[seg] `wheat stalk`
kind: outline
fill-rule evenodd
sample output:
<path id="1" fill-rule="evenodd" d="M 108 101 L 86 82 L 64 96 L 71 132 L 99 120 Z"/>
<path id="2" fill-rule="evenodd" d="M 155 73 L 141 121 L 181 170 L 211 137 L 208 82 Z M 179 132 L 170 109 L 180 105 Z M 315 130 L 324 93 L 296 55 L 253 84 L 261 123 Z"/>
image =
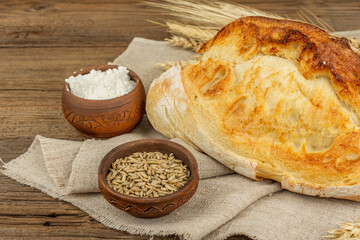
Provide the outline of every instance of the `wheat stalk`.
<path id="1" fill-rule="evenodd" d="M 352 222 L 348 222 L 342 223 L 339 229 L 334 229 L 326 231 L 331 235 L 322 236 L 324 237 L 322 238 L 332 239 L 343 240 L 356 239 L 360 239 L 360 218 L 358 221 L 354 223 Z"/>
<path id="2" fill-rule="evenodd" d="M 163 0 L 161 1 L 148 1 L 144 4 L 151 6 L 163 9 L 165 14 L 176 17 L 182 20 L 185 24 L 189 24 L 201 26 L 215 29 L 219 29 L 225 25 L 240 17 L 251 16 L 263 16 L 275 18 L 283 18 L 278 15 L 264 12 L 241 4 L 235 3 L 231 3 L 223 1 L 206 1 L 202 0 L 198 1 L 190 0 Z"/>
<path id="3" fill-rule="evenodd" d="M 166 22 L 167 28 L 168 26 L 168 31 L 174 34 L 183 36 L 189 38 L 195 39 L 201 41 L 206 41 L 213 37 L 218 31 L 218 28 L 217 30 L 211 29 L 207 29 L 202 27 L 191 25 L 183 24 L 175 22 Z"/>
<path id="4" fill-rule="evenodd" d="M 275 14 L 266 13 L 253 8 L 248 7 L 244 5 L 217 1 L 211 2 L 206 1 L 182 0 L 164 0 L 160 1 L 147 1 L 142 4 L 163 9 L 165 14 L 179 18 L 182 22 L 172 21 L 167 21 L 163 24 L 158 22 L 152 22 L 167 27 L 168 31 L 173 35 L 171 38 L 166 39 L 172 46 L 179 46 L 195 50 L 202 44 L 214 36 L 220 28 L 240 17 L 251 16 L 263 16 L 275 18 L 282 18 Z"/>
<path id="5" fill-rule="evenodd" d="M 197 48 L 214 36 L 218 30 L 204 28 L 197 26 L 184 24 L 176 22 L 166 22 L 163 24 L 159 22 L 147 20 L 150 22 L 158 25 L 165 26 L 172 35 L 170 38 L 164 39 L 169 42 L 173 46 L 179 46 L 188 49 L 197 50 Z"/>
<path id="6" fill-rule="evenodd" d="M 180 21 L 167 21 L 163 24 L 158 22 L 153 22 L 166 27 L 172 35 L 171 37 L 166 39 L 172 46 L 178 46 L 189 49 L 195 50 L 202 44 L 214 36 L 220 28 L 240 17 L 253 16 L 262 16 L 280 19 L 284 19 L 281 16 L 274 14 L 261 11 L 241 4 L 222 1 L 210 1 L 212 2 L 201 0 L 197 1 L 193 0 L 165 0 L 157 1 L 151 0 L 143 3 L 143 4 L 154 7 L 163 9 L 165 14 L 175 17 Z M 298 18 L 294 20 L 310 23 L 319 27 L 327 31 L 334 31 L 333 28 L 306 8 L 303 7 L 297 12 Z M 349 39 L 350 43 L 356 48 L 360 49 L 359 41 L 355 39 Z"/>

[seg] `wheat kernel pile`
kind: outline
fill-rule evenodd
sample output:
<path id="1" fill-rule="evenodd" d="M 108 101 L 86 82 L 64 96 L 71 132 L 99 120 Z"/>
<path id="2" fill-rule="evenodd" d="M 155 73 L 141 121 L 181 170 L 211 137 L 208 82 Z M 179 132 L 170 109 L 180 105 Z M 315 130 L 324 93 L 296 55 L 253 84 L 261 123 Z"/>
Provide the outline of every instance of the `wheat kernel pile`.
<path id="1" fill-rule="evenodd" d="M 117 159 L 112 165 L 106 179 L 108 184 L 115 190 L 123 194 L 136 197 L 158 197 L 167 195 L 177 191 L 186 184 L 190 176 L 190 171 L 186 165 L 184 165 L 182 160 L 176 159 L 173 153 L 167 154 L 163 154 L 159 152 L 137 152 L 124 158 Z"/>

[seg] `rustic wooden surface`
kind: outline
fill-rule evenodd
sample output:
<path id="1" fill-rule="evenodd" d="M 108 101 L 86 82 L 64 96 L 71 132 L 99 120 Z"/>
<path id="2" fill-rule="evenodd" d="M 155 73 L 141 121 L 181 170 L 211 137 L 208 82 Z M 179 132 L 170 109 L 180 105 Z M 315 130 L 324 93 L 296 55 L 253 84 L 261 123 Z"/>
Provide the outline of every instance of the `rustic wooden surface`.
<path id="1" fill-rule="evenodd" d="M 105 1 L 87 0 L 62 2 L 52 0 L 36 1 L 0 0 L 0 155 L 5 163 L 24 152 L 37 134 L 49 137 L 78 140 L 84 139 L 63 119 L 61 108 L 61 90 L 64 79 L 74 71 L 85 66 L 103 64 L 114 59 L 123 52 L 131 40 L 135 36 L 161 40 L 168 36 L 165 30 L 146 21 L 148 19 L 157 20 L 165 17 L 157 10 L 141 6 L 138 1 L 109 0 Z M 65 239 L 74 238 L 95 239 L 99 238 L 118 239 L 148 239 L 143 236 L 133 236 L 105 227 L 71 204 L 56 200 L 37 190 L 20 184 L 0 174 L 0 239 Z M 339 0 L 246 0 L 241 2 L 246 5 L 292 17 L 296 16 L 301 6 L 309 10 L 332 26 L 337 31 L 359 29 L 360 1 L 356 0 L 337 1 Z M 248 239 L 239 235 L 230 239 Z"/>

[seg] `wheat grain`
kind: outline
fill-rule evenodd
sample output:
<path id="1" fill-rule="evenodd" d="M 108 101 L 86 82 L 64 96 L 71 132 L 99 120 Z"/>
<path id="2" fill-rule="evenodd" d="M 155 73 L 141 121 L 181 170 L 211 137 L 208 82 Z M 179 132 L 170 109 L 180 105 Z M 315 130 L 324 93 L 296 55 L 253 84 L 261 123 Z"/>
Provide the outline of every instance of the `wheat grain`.
<path id="1" fill-rule="evenodd" d="M 156 62 L 156 66 L 160 67 L 164 70 L 167 70 L 176 65 L 178 62 L 172 61 L 165 61 L 167 62 L 157 63 Z M 184 66 L 183 63 L 182 65 Z"/>
<path id="2" fill-rule="evenodd" d="M 349 40 L 352 46 L 360 50 L 360 43 L 358 39 L 354 38 L 349 38 Z"/>
<path id="3" fill-rule="evenodd" d="M 181 37 L 174 35 L 170 38 L 166 38 L 165 40 L 169 42 L 172 46 L 178 46 L 182 47 L 186 49 L 190 49 L 197 50 L 198 47 L 201 46 L 202 42 L 199 41 L 194 39 L 190 39 L 183 37 Z"/>
<path id="4" fill-rule="evenodd" d="M 339 229 L 333 229 L 326 231 L 330 234 L 322 237 L 324 238 L 329 239 L 343 240 L 356 239 L 360 239 L 360 219 L 356 222 L 346 222 L 341 224 Z"/>
<path id="5" fill-rule="evenodd" d="M 118 159 L 113 163 L 106 178 L 109 185 L 115 190 L 126 195 L 138 197 L 153 197 L 164 196 L 177 191 L 186 184 L 190 177 L 190 171 L 182 161 L 175 158 L 174 154 L 163 154 L 159 152 L 137 152 L 127 157 Z M 155 170 L 149 172 L 148 170 Z"/>
<path id="6" fill-rule="evenodd" d="M 156 62 L 156 66 L 158 66 L 162 68 L 163 70 L 167 70 L 171 68 L 177 64 L 179 62 L 177 61 L 165 61 L 167 62 L 157 63 Z M 189 64 L 192 64 L 196 62 L 195 58 L 190 60 L 179 61 L 181 62 L 181 66 L 184 67 Z"/>

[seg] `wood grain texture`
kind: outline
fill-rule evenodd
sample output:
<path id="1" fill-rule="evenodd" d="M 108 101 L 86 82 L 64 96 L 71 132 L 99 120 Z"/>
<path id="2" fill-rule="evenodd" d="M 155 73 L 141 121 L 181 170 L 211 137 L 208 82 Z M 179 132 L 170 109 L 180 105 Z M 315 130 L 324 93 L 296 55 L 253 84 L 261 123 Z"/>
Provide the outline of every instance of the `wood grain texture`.
<path id="1" fill-rule="evenodd" d="M 43 1 L 2 0 L 0 6 L 0 156 L 6 163 L 26 151 L 37 133 L 44 136 L 65 139 L 80 140 L 85 139 L 68 124 L 61 114 L 61 91 L 64 79 L 80 67 L 103 64 L 111 61 L 124 51 L 133 37 L 143 37 L 157 40 L 161 40 L 168 36 L 165 30 L 146 21 L 147 19 L 156 20 L 165 18 L 159 10 L 138 5 L 139 1 L 111 0 L 98 1 L 94 0 Z M 20 184 L 0 174 L 0 239 L 137 239 L 148 239 L 147 237 L 133 236 L 106 227 L 94 220 L 85 213 L 72 205 L 52 198 L 35 189 Z M 335 0 L 244 0 L 239 2 L 252 7 L 290 17 L 296 17 L 298 11 L 302 6 L 311 11 L 338 31 L 359 29 L 358 22 L 360 14 L 360 1 L 356 0 L 339 1 Z M 234 236 L 229 239 L 248 239 L 242 236 Z M 175 239 L 171 237 L 154 239 Z"/>

